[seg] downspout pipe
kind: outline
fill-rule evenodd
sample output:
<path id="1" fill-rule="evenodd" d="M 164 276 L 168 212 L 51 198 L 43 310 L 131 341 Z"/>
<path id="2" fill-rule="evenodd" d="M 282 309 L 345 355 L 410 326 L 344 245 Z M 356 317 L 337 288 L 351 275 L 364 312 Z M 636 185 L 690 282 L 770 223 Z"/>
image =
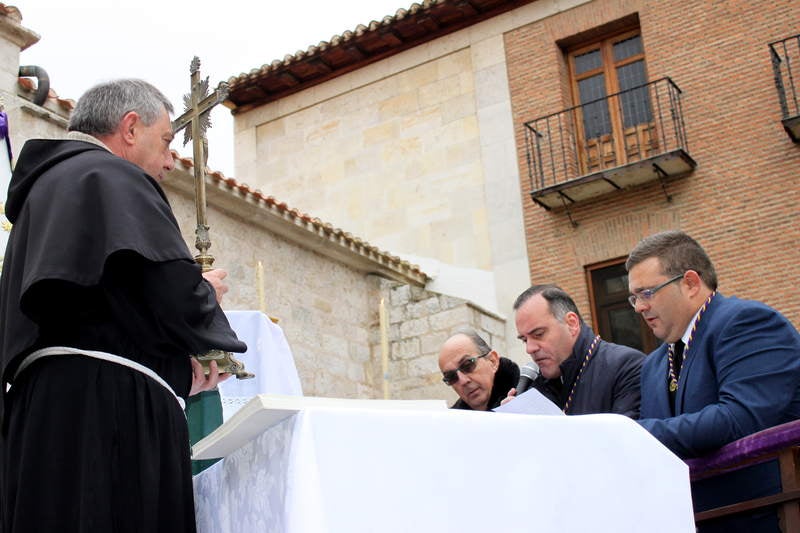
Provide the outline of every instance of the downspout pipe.
<path id="1" fill-rule="evenodd" d="M 46 101 L 49 93 L 50 85 L 49 77 L 46 71 L 42 68 L 38 66 L 19 66 L 19 77 L 37 77 L 37 89 L 33 101 L 35 105 L 42 106 Z"/>

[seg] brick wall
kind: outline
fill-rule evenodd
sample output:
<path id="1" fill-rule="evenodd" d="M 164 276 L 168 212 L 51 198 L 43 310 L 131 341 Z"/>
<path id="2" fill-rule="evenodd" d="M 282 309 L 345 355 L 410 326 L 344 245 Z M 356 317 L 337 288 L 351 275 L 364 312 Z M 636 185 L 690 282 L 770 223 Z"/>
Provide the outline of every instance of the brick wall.
<path id="1" fill-rule="evenodd" d="M 524 203 L 524 216 L 532 282 L 557 282 L 574 296 L 581 310 L 589 308 L 584 266 L 625 255 L 644 236 L 667 229 L 684 229 L 705 247 L 718 269 L 721 292 L 764 301 L 782 311 L 796 325 L 800 325 L 800 296 L 795 289 L 800 273 L 800 186 L 798 182 L 800 147 L 792 143 L 781 127 L 779 104 L 772 75 L 768 43 L 800 33 L 800 12 L 795 1 L 669 1 L 599 0 L 506 33 L 505 39 L 518 159 Z M 580 224 L 574 229 L 563 210 L 546 211 L 531 202 L 522 123 L 572 106 L 564 53 L 556 43 L 637 14 L 644 44 L 649 81 L 668 76 L 682 89 L 689 153 L 699 165 L 690 176 L 668 182 L 667 189 L 673 200 L 668 203 L 658 181 L 572 207 L 571 214 Z"/>

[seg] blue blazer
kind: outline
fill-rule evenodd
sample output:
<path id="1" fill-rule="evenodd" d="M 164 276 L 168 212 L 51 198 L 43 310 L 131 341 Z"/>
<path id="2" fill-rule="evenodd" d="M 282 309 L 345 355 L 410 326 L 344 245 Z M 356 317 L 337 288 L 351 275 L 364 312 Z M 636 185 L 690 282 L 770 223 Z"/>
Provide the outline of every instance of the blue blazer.
<path id="1" fill-rule="evenodd" d="M 800 417 L 800 334 L 787 319 L 770 307 L 758 302 L 725 297 L 717 293 L 700 319 L 681 370 L 676 398 L 676 416 L 671 415 L 667 385 L 667 345 L 663 344 L 645 359 L 641 373 L 641 411 L 639 423 L 677 455 L 684 458 L 699 456 L 744 436 Z"/>

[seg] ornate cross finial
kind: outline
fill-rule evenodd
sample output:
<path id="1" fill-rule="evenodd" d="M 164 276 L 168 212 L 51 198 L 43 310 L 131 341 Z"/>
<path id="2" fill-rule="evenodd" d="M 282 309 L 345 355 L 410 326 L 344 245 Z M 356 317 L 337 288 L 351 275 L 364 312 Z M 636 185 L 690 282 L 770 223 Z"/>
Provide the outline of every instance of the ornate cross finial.
<path id="1" fill-rule="evenodd" d="M 200 59 L 195 55 L 190 65 L 191 84 L 190 91 L 184 98 L 185 112 L 179 117 L 173 121 L 172 126 L 175 133 L 185 128 L 184 139 L 184 146 L 191 140 L 193 144 L 193 152 L 197 218 L 196 239 L 195 245 L 199 252 L 196 258 L 205 272 L 211 269 L 214 259 L 208 252 L 211 245 L 206 217 L 206 206 L 205 181 L 208 147 L 205 132 L 211 126 L 210 117 L 210 112 L 213 107 L 226 99 L 228 95 L 228 85 L 220 82 L 219 87 L 209 94 L 209 82 L 207 76 L 203 81 L 200 77 Z"/>
<path id="2" fill-rule="evenodd" d="M 206 215 L 207 206 L 205 188 L 205 180 L 207 156 L 207 144 L 205 133 L 210 126 L 209 114 L 213 107 L 227 98 L 228 92 L 228 84 L 222 83 L 209 95 L 209 85 L 207 76 L 204 81 L 200 79 L 200 60 L 196 55 L 190 63 L 191 86 L 189 94 L 184 96 L 185 112 L 172 122 L 173 133 L 185 128 L 184 145 L 193 140 L 193 150 L 196 210 L 197 214 L 196 240 L 195 245 L 199 252 L 195 258 L 205 272 L 212 269 L 214 258 L 207 252 L 211 245 Z M 208 353 L 196 356 L 208 374 L 211 359 L 217 361 L 220 371 L 233 373 L 239 379 L 252 378 L 253 374 L 245 370 L 244 364 L 234 358 L 232 353 L 219 350 L 213 350 Z"/>

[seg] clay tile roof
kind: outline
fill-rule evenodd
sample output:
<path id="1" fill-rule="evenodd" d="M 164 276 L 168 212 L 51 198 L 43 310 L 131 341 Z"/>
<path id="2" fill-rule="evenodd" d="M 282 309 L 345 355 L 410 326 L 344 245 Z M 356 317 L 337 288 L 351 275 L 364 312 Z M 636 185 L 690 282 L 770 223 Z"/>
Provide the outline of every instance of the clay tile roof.
<path id="1" fill-rule="evenodd" d="M 298 52 L 229 79 L 230 93 L 225 103 L 235 114 L 278 99 L 347 73 L 405 50 L 467 27 L 515 8 L 529 3 L 535 0 L 425 0 L 421 3 L 415 3 L 407 9 L 400 9 L 392 16 L 386 16 L 380 21 L 372 21 L 366 26 L 360 24 L 352 31 L 348 31 Z"/>
<path id="2" fill-rule="evenodd" d="M 18 22 L 21 22 L 22 18 L 20 11 L 14 6 L 7 5 L 3 3 L 0 3 L 0 15 L 8 16 L 14 19 Z"/>
<path id="3" fill-rule="evenodd" d="M 50 87 L 48 94 L 48 102 L 52 103 L 65 111 L 70 112 L 74 109 L 76 102 L 71 99 L 60 98 L 56 92 Z M 18 83 L 24 93 L 32 93 L 36 91 L 36 86 L 33 80 L 27 77 L 18 77 Z"/>
<path id="4" fill-rule="evenodd" d="M 222 172 L 207 170 L 207 175 L 222 189 L 233 192 L 260 207 L 274 212 L 286 220 L 302 226 L 311 234 L 319 235 L 349 251 L 370 261 L 385 267 L 405 278 L 412 280 L 421 285 L 426 283 L 428 277 L 418 266 L 382 250 L 347 232 L 308 214 L 290 207 L 284 202 L 280 202 L 272 196 L 265 195 L 260 191 L 225 175 Z M 195 165 L 191 158 L 183 157 L 173 150 L 172 154 L 176 162 L 186 170 L 192 169 Z"/>

